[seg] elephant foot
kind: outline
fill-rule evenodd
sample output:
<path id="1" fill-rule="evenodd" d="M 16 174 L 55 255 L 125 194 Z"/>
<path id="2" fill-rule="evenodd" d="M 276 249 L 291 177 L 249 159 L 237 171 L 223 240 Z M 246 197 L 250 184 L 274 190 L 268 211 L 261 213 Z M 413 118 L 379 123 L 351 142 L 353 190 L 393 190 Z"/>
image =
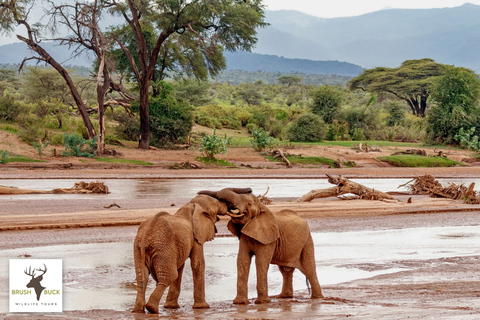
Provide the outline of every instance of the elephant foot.
<path id="1" fill-rule="evenodd" d="M 255 304 L 260 304 L 269 303 L 271 302 L 271 298 L 269 297 L 265 297 L 263 298 L 258 298 L 255 300 Z"/>
<path id="2" fill-rule="evenodd" d="M 286 294 L 282 293 L 278 295 L 275 297 L 281 299 L 293 298 L 293 294 Z"/>
<path id="3" fill-rule="evenodd" d="M 312 294 L 311 299 L 320 299 L 325 298 L 323 294 L 321 293 L 319 294 Z"/>
<path id="4" fill-rule="evenodd" d="M 178 301 L 167 301 L 166 303 L 165 301 L 164 308 L 176 309 L 180 307 L 178 303 L 176 302 Z"/>
<path id="5" fill-rule="evenodd" d="M 194 303 L 193 308 L 196 309 L 203 309 L 210 308 L 209 304 L 206 302 L 200 302 L 198 303 Z"/>
<path id="6" fill-rule="evenodd" d="M 147 303 L 147 305 L 145 306 L 148 312 L 154 314 L 158 314 L 158 306 L 155 306 Z"/>
<path id="7" fill-rule="evenodd" d="M 249 302 L 248 298 L 236 297 L 233 302 L 235 304 L 249 304 Z"/>
<path id="8" fill-rule="evenodd" d="M 132 311 L 132 313 L 145 313 L 144 308 L 142 307 L 135 307 Z"/>

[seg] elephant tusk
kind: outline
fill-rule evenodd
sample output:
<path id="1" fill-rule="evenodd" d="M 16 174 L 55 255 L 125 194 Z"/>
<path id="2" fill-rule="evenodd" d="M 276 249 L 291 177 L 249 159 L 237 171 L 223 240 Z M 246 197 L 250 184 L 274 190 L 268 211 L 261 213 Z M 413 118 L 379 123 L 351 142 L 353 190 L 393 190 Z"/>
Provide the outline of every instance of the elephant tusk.
<path id="1" fill-rule="evenodd" d="M 227 211 L 227 215 L 233 218 L 240 218 L 246 215 L 244 213 L 242 214 L 236 214 L 228 212 Z"/>

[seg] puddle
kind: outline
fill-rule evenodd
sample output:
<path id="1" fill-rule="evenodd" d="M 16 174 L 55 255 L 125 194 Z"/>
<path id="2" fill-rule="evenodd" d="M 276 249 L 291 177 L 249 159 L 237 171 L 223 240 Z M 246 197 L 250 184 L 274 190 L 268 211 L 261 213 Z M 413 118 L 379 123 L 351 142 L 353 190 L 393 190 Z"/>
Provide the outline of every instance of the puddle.
<path id="1" fill-rule="evenodd" d="M 343 232 L 339 233 L 313 233 L 319 282 L 323 285 L 330 285 L 420 267 L 423 261 L 448 257 L 480 255 L 480 227 L 436 227 L 392 230 Z M 8 287 L 8 259 L 21 257 L 27 254 L 34 258 L 63 258 L 64 274 L 64 310 L 112 309 L 119 311 L 127 311 L 132 308 L 135 298 L 133 255 L 131 242 L 104 243 L 52 246 L 4 250 L 0 252 L 0 285 Z M 205 255 L 207 268 L 206 277 L 206 290 L 207 300 L 212 303 L 232 301 L 235 297 L 236 285 L 236 255 L 238 248 L 238 238 L 217 238 L 205 245 Z M 187 262 L 182 283 L 182 290 L 179 303 L 188 306 L 192 305 L 192 277 L 189 263 Z M 269 293 L 273 295 L 281 292 L 282 277 L 276 266 L 271 266 L 269 273 Z M 305 277 L 297 270 L 294 275 L 294 288 L 296 295 L 308 296 Z M 252 263 L 249 285 L 249 298 L 256 297 L 255 280 L 255 269 Z M 7 290 L 1 290 L 0 295 L 0 313 L 8 311 Z M 153 280 L 150 280 L 149 294 L 153 288 Z"/>

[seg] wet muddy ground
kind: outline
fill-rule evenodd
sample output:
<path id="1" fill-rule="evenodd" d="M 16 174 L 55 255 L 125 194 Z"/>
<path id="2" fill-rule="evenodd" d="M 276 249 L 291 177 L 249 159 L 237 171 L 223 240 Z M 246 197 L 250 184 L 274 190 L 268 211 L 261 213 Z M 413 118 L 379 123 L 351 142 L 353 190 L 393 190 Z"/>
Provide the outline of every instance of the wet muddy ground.
<path id="1" fill-rule="evenodd" d="M 311 227 L 316 247 L 317 271 L 326 299 L 308 300 L 308 291 L 301 273 L 297 272 L 294 280 L 295 298 L 282 300 L 274 299 L 271 304 L 253 305 L 255 294 L 254 273 L 250 280 L 250 296 L 252 303 L 246 307 L 231 304 L 235 294 L 235 259 L 237 247 L 236 239 L 228 236 L 224 220 L 219 223 L 219 237 L 206 244 L 207 284 L 207 298 L 211 308 L 206 310 L 191 309 L 192 286 L 190 271 L 186 268 L 180 300 L 181 308 L 175 310 L 161 309 L 159 316 L 130 314 L 135 298 L 133 260 L 131 256 L 131 246 L 137 227 L 82 228 L 67 230 L 0 231 L 0 284 L 4 287 L 8 286 L 8 258 L 62 258 L 64 262 L 64 313 L 36 316 L 7 313 L 8 297 L 5 290 L 0 293 L 0 315 L 8 319 L 153 319 L 157 318 L 174 319 L 335 319 L 347 317 L 357 319 L 478 319 L 480 315 L 480 232 L 478 212 L 457 212 L 451 213 L 402 215 L 356 218 L 307 219 Z M 270 295 L 278 294 L 281 287 L 281 278 L 276 267 L 272 265 L 269 276 Z"/>
<path id="2" fill-rule="evenodd" d="M 135 297 L 132 244 L 138 226 L 125 226 L 76 228 L 74 219 L 129 218 L 132 225 L 163 208 L 172 212 L 190 198 L 189 194 L 179 196 L 178 191 L 161 197 L 128 198 L 131 194 L 102 198 L 97 196 L 56 198 L 5 197 L 0 199 L 0 227 L 7 220 L 16 223 L 35 224 L 48 220 L 60 228 L 5 231 L 0 231 L 0 287 L 8 288 L 8 258 L 61 258 L 64 262 L 64 312 L 56 314 L 8 314 L 8 290 L 0 290 L 0 318 L 15 319 L 287 319 L 480 319 L 480 208 L 449 201 L 415 199 L 410 207 L 379 202 L 327 200 L 321 203 L 298 206 L 298 211 L 308 222 L 314 235 L 318 276 L 326 298 L 315 300 L 308 299 L 308 293 L 303 276 L 297 270 L 294 282 L 295 298 L 282 300 L 274 298 L 270 304 L 260 305 L 252 304 L 256 295 L 253 273 L 250 280 L 250 305 L 238 306 L 231 304 L 235 294 L 235 259 L 237 248 L 236 238 L 227 237 L 226 220 L 218 222 L 219 237 L 206 244 L 207 277 L 207 300 L 212 308 L 203 310 L 192 310 L 192 283 L 187 266 L 182 287 L 181 306 L 178 310 L 161 309 L 159 315 L 131 314 Z M 152 176 L 152 172 L 103 173 L 85 170 L 80 172 L 27 170 L 19 172 L 0 171 L 0 179 L 46 178 L 51 179 L 98 179 L 103 175 L 107 178 L 147 178 Z M 393 170 L 386 172 L 379 170 L 364 172 L 356 168 L 355 174 L 364 178 L 381 174 L 378 178 L 392 177 L 406 179 L 411 177 L 412 172 Z M 476 179 L 480 174 L 475 171 L 456 168 L 438 172 L 438 176 Z M 269 287 L 271 296 L 279 293 L 281 284 L 277 267 L 271 265 Z M 300 170 L 293 175 L 273 174 L 267 178 L 301 179 L 305 172 Z M 200 170 L 201 175 L 226 177 L 229 173 Z M 148 188 L 135 187 L 153 194 L 164 192 L 148 183 Z M 121 209 L 104 209 L 113 202 L 119 202 Z M 308 176 L 325 179 L 323 173 L 308 172 Z M 162 173 L 156 173 L 154 183 L 165 177 Z M 68 228 L 61 219 L 74 221 Z M 349 175 L 353 171 L 346 170 L 338 173 Z M 261 180 L 259 186 L 266 187 L 266 180 Z M 265 192 L 263 188 L 253 191 L 257 194 Z M 249 171 L 247 178 L 258 175 Z"/>

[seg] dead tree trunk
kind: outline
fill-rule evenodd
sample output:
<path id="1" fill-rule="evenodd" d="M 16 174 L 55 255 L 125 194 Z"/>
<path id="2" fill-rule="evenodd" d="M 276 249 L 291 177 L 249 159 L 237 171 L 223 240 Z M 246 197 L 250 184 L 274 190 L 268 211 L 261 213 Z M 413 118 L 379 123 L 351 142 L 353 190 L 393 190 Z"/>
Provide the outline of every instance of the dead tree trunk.
<path id="1" fill-rule="evenodd" d="M 366 187 L 341 176 L 335 178 L 327 174 L 328 180 L 331 184 L 335 184 L 337 186 L 329 188 L 313 190 L 306 194 L 296 200 L 296 202 L 309 202 L 315 199 L 319 198 L 336 197 L 340 195 L 351 193 L 360 196 L 361 199 L 376 200 L 383 200 L 385 199 L 398 201 L 398 199 L 383 192 Z"/>

